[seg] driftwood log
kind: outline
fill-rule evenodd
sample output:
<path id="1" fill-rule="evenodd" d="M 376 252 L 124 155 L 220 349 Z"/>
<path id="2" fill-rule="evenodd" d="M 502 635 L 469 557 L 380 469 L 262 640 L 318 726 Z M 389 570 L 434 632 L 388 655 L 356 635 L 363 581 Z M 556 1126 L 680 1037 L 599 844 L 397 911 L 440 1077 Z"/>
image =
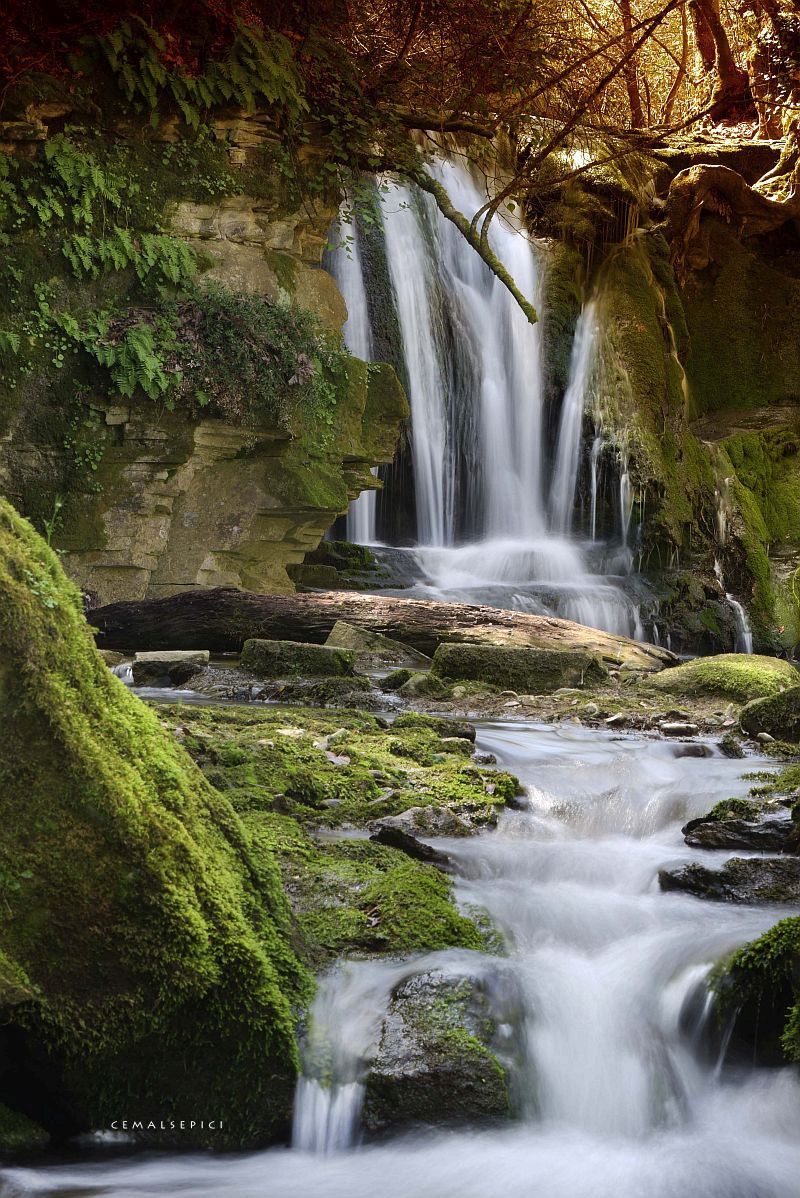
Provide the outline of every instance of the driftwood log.
<path id="1" fill-rule="evenodd" d="M 229 588 L 196 589 L 160 599 L 119 602 L 91 610 L 86 618 L 97 629 L 99 647 L 122 650 L 208 649 L 215 653 L 238 652 L 249 637 L 323 643 L 337 619 L 388 636 L 429 655 L 443 642 L 458 642 L 590 650 L 609 662 L 655 671 L 678 660 L 666 650 L 563 620 L 483 606 L 341 592 L 266 595 Z"/>

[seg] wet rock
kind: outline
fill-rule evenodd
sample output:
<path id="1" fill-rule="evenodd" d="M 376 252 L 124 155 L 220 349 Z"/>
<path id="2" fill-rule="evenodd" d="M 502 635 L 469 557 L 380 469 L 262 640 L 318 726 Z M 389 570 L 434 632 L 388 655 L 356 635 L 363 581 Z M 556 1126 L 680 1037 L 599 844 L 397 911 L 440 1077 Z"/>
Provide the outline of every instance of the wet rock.
<path id="1" fill-rule="evenodd" d="M 659 883 L 663 891 L 683 891 L 701 898 L 738 903 L 764 903 L 771 904 L 796 903 L 800 901 L 800 859 L 794 857 L 774 858 L 734 858 L 727 861 L 720 870 L 711 869 L 699 864 L 693 864 L 674 870 L 659 871 Z"/>
<path id="2" fill-rule="evenodd" d="M 355 652 L 358 669 L 366 669 L 389 665 L 412 666 L 419 670 L 424 670 L 430 667 L 431 659 L 415 649 L 377 633 L 371 632 L 339 620 L 334 625 L 326 641 L 326 646 Z"/>
<path id="3" fill-rule="evenodd" d="M 520 647 L 462 644 L 441 644 L 434 654 L 432 671 L 441 677 L 455 681 L 477 680 L 503 689 L 513 689 L 519 693 L 536 694 L 550 693 L 567 684 L 583 685 L 589 681 L 600 681 L 606 677 L 606 672 L 595 655 L 587 651 L 544 649 Z"/>
<path id="4" fill-rule="evenodd" d="M 743 731 L 754 737 L 765 732 L 776 739 L 794 743 L 800 741 L 800 686 L 792 686 L 779 694 L 749 703 L 740 712 L 740 725 Z"/>
<path id="5" fill-rule="evenodd" d="M 443 1125 L 510 1117 L 510 1104 L 505 1070 L 492 1049 L 495 1021 L 488 996 L 479 979 L 450 977 L 440 971 L 432 971 L 404 981 L 395 991 L 382 1030 L 378 1051 L 367 1079 L 364 1112 L 365 1126 L 374 1131 L 405 1124 Z"/>
<path id="6" fill-rule="evenodd" d="M 448 855 L 427 844 L 403 828 L 388 822 L 380 823 L 370 837 L 372 841 L 398 849 L 410 857 L 443 868 L 449 868 L 452 863 Z"/>
<path id="7" fill-rule="evenodd" d="M 408 668 L 401 668 L 393 671 L 380 681 L 379 685 L 383 691 L 391 693 L 397 691 L 414 676 L 414 671 Z"/>
<path id="8" fill-rule="evenodd" d="M 349 651 L 314 644 L 284 640 L 266 640 L 253 638 L 245 641 L 241 656 L 242 667 L 263 678 L 283 678 L 293 676 L 313 677 L 354 675 L 355 654 Z"/>
<path id="9" fill-rule="evenodd" d="M 137 686 L 181 686 L 203 670 L 208 665 L 210 655 L 207 650 L 174 650 L 161 652 L 157 651 L 136 653 L 132 665 L 133 683 Z"/>
<path id="10" fill-rule="evenodd" d="M 703 758 L 712 756 L 712 751 L 709 745 L 691 742 L 689 743 L 675 745 L 673 751 L 674 758 Z"/>
<path id="11" fill-rule="evenodd" d="M 421 806 L 410 808 L 396 815 L 373 821 L 369 826 L 372 833 L 385 829 L 400 830 L 411 836 L 442 837 L 457 837 L 473 835 L 474 830 L 470 823 L 445 807 L 433 806 Z"/>
<path id="12" fill-rule="evenodd" d="M 99 653 L 106 665 L 112 668 L 123 663 L 126 659 L 125 654 L 111 650 L 99 650 Z"/>
<path id="13" fill-rule="evenodd" d="M 686 736 L 696 734 L 699 730 L 698 725 L 688 722 L 669 721 L 663 722 L 658 725 L 660 731 L 666 735 L 673 736 Z"/>
<path id="14" fill-rule="evenodd" d="M 328 677 L 287 679 L 271 682 L 264 687 L 262 698 L 275 700 L 284 703 L 317 706 L 357 707 L 366 710 L 385 707 L 386 699 L 373 690 L 370 678 L 354 675 L 350 677 Z"/>
<path id="15" fill-rule="evenodd" d="M 766 852 L 783 852 L 794 826 L 788 812 L 775 803 L 775 813 L 766 813 L 761 818 L 750 820 L 738 818 L 726 820 L 705 817 L 690 821 L 683 829 L 685 842 L 691 847 L 704 849 L 747 850 Z"/>
<path id="16" fill-rule="evenodd" d="M 446 687 L 440 678 L 431 673 L 416 672 L 400 686 L 397 693 L 405 698 L 442 698 L 446 692 Z"/>

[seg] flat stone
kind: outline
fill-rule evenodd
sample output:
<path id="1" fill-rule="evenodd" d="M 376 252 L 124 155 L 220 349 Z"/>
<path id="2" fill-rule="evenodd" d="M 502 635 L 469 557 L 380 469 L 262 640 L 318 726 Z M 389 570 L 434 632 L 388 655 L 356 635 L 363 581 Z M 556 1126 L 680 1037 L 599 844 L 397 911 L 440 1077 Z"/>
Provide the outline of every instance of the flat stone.
<path id="1" fill-rule="evenodd" d="M 737 903 L 794 904 L 800 902 L 800 857 L 764 858 L 733 858 L 727 861 L 721 869 L 715 870 L 699 864 L 693 864 L 673 870 L 661 870 L 658 875 L 661 889 L 665 891 L 682 891 L 700 898 Z"/>
<path id="2" fill-rule="evenodd" d="M 171 651 L 152 651 L 136 653 L 132 665 L 133 682 L 135 686 L 180 686 L 199 673 L 208 665 L 210 656 L 209 650 L 173 650 Z"/>

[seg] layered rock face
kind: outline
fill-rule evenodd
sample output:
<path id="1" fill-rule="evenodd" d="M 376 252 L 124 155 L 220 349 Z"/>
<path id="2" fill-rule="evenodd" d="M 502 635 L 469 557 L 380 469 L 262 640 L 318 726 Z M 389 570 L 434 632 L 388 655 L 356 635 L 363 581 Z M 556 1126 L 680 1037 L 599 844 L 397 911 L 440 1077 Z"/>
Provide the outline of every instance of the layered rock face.
<path id="1" fill-rule="evenodd" d="M 294 590 L 285 567 L 302 562 L 355 494 L 377 483 L 369 468 L 391 459 L 408 402 L 391 367 L 350 359 L 336 375 L 323 375 L 327 393 L 322 414 L 297 406 L 277 420 L 254 404 L 248 413 L 227 413 L 224 393 L 219 410 L 206 417 L 204 397 L 181 407 L 147 399 L 138 388 L 132 400 L 97 382 L 96 368 L 73 367 L 70 349 L 58 348 L 50 354 L 34 346 L 32 362 L 0 401 L 0 489 L 43 530 L 47 526 L 72 578 L 103 601 L 173 593 L 187 587 L 225 585 L 268 591 Z M 200 267 L 197 288 L 273 304 L 276 324 L 287 313 L 286 341 L 291 337 L 291 310 L 310 312 L 321 330 L 337 339 L 348 313 L 334 278 L 320 265 L 338 196 L 319 195 L 304 203 L 286 192 L 272 157 L 277 139 L 264 119 L 219 117 L 209 147 L 190 150 L 209 159 L 197 167 L 198 181 L 181 176 L 180 157 L 188 144 L 167 124 L 125 166 L 130 195 L 141 196 L 159 179 L 158 209 L 128 218 L 127 231 L 137 247 L 141 236 L 188 245 Z M 164 289 L 143 301 L 130 269 L 113 267 L 91 282 L 57 281 L 47 300 L 50 311 L 118 311 L 121 296 L 129 307 L 118 325 L 152 321 Z M 45 235 L 35 229 L 12 235 L 22 288 L 37 282 L 54 264 L 35 265 Z M 106 152 L 120 152 L 116 133 L 107 142 L 68 143 L 69 154 L 100 162 Z M 47 154 L 48 128 L 42 123 L 32 162 Z M 296 380 L 300 385 L 316 363 L 300 354 Z M 6 146 L 8 152 L 31 159 L 28 141 Z M 243 188 L 255 181 L 256 195 L 235 192 L 239 177 Z M 27 347 L 23 344 L 8 356 L 13 368 Z M 267 343 L 262 351 L 269 370 L 273 347 Z"/>
<path id="2" fill-rule="evenodd" d="M 370 466 L 391 458 L 399 422 L 407 414 L 404 394 L 390 366 L 371 367 L 353 358 L 347 385 L 338 397 L 335 437 L 330 444 L 314 444 L 313 430 L 293 436 L 273 427 L 242 428 L 216 419 L 189 423 L 183 415 L 167 414 L 156 424 L 150 415 L 117 405 L 97 409 L 106 448 L 97 472 L 99 491 L 82 497 L 81 509 L 66 526 L 60 542 L 66 549 L 65 566 L 82 588 L 97 592 L 102 602 L 164 595 L 199 586 L 231 586 L 272 592 L 294 590 L 285 569 L 315 547 L 335 518 L 366 483 Z"/>

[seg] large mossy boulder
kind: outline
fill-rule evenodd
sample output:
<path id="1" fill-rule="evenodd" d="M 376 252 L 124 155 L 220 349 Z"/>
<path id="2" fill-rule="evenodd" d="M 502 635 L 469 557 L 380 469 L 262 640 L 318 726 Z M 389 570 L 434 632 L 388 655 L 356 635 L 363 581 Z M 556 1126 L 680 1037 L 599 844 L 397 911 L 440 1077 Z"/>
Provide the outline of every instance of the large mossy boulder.
<path id="1" fill-rule="evenodd" d="M 373 1131 L 404 1124 L 440 1125 L 509 1117 L 510 1105 L 506 1073 L 491 1044 L 496 1024 L 487 993 L 478 979 L 451 977 L 443 972 L 434 971 L 409 978 L 396 989 L 382 1029 L 378 1052 L 367 1079 L 364 1112 L 364 1124 Z"/>
<path id="2" fill-rule="evenodd" d="M 550 693 L 562 686 L 571 686 L 604 680 L 606 672 L 593 653 L 579 650 L 553 650 L 533 648 L 466 644 L 445 644 L 439 646 L 433 657 L 432 674 L 449 681 L 479 681 L 499 688 L 534 694 Z"/>
<path id="3" fill-rule="evenodd" d="M 723 654 L 714 656 L 699 658 L 676 667 L 667 669 L 647 679 L 647 686 L 678 697 L 696 698 L 706 696 L 723 698 L 742 703 L 758 698 L 775 695 L 800 683 L 800 673 L 788 661 L 766 656 L 739 654 Z"/>
<path id="4" fill-rule="evenodd" d="M 0 885 L 3 899 L 0 926 L 0 1103 L 57 1135 L 106 1126 L 114 1119 L 141 1120 L 152 1139 L 228 1147 L 266 1143 L 287 1128 L 296 1073 L 295 1018 L 311 987 L 290 946 L 290 919 L 273 856 L 251 839 L 227 799 L 211 786 L 154 712 L 133 696 L 102 662 L 85 621 L 79 592 L 66 580 L 57 557 L 7 502 L 0 500 L 0 791 L 3 797 L 3 833 L 0 839 Z M 194 1113 L 207 1124 L 170 1135 L 169 1121 Z"/>
<path id="5" fill-rule="evenodd" d="M 800 741 L 800 685 L 795 685 L 778 694 L 748 703 L 740 714 L 740 727 L 751 736 L 765 733 L 776 739 L 793 743 Z"/>

